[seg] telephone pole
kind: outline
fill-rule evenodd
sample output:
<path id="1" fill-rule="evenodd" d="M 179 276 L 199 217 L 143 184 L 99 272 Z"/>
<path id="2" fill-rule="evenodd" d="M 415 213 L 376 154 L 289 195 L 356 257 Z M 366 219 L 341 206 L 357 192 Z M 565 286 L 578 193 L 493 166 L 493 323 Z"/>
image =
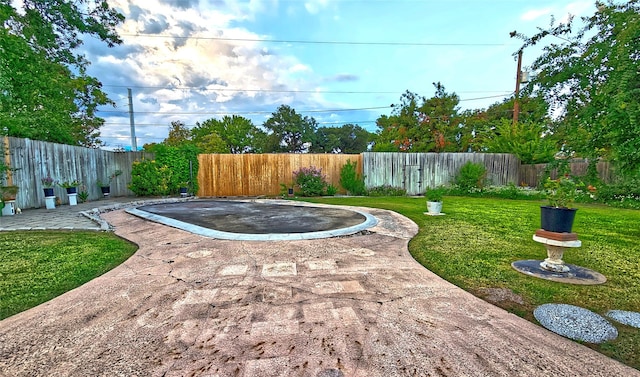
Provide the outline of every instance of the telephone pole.
<path id="1" fill-rule="evenodd" d="M 132 151 L 137 151 L 137 143 L 135 131 L 134 113 L 133 108 L 132 96 L 132 92 L 130 88 L 127 88 L 128 93 L 129 115 L 130 119 L 131 135 L 131 145 Z"/>
<path id="2" fill-rule="evenodd" d="M 521 73 L 522 53 L 522 48 L 518 52 L 517 69 L 516 82 L 514 102 L 513 125 L 516 125 L 518 122 L 519 110 L 520 112 L 519 105 L 519 96 L 521 76 L 522 72 Z"/>

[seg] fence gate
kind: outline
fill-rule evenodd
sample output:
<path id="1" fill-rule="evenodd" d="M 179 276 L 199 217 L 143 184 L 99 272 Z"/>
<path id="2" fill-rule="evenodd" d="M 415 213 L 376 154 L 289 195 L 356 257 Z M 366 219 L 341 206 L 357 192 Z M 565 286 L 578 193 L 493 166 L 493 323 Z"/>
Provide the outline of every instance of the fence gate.
<path id="1" fill-rule="evenodd" d="M 424 194 L 422 186 L 422 177 L 421 173 L 422 169 L 419 165 L 405 165 L 404 168 L 403 187 L 407 192 L 408 195 L 419 195 Z"/>

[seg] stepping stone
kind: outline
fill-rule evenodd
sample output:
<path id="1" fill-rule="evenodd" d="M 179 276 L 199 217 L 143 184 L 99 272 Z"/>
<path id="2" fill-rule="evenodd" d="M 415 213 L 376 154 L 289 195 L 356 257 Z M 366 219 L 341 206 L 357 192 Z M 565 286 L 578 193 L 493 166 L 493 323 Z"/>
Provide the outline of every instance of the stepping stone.
<path id="1" fill-rule="evenodd" d="M 568 338 L 575 340 L 598 344 L 610 340 L 616 339 L 618 335 L 617 329 L 603 317 L 589 310 L 576 306 L 564 304 L 545 304 L 536 308 L 533 314 L 540 324 L 549 330 Z"/>
<path id="2" fill-rule="evenodd" d="M 610 310 L 606 315 L 610 318 L 622 324 L 637 328 L 640 328 L 640 313 L 636 312 L 617 310 Z"/>

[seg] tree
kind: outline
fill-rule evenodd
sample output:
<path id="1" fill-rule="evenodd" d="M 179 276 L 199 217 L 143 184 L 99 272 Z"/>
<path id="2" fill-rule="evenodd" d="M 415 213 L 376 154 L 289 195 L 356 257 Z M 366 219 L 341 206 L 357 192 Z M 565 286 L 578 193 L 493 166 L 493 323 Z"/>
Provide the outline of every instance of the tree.
<path id="1" fill-rule="evenodd" d="M 487 109 L 467 110 L 461 114 L 460 131 L 460 145 L 462 151 L 514 153 L 525 163 L 534 163 L 547 162 L 553 158 L 554 153 L 547 151 L 551 144 L 556 144 L 557 138 L 551 133 L 553 121 L 548 115 L 548 105 L 541 97 L 534 97 L 524 96 L 519 99 L 520 105 L 519 122 L 528 126 L 513 125 L 513 113 L 514 97 L 490 105 Z M 546 152 L 532 152 L 537 149 L 531 146 L 540 143 L 544 144 L 543 148 Z M 535 153 L 536 158 L 526 157 L 525 151 L 518 151 L 520 147 L 531 150 L 530 157 Z M 544 140 L 539 139 L 544 136 Z M 555 150 L 559 149 L 556 145 Z"/>
<path id="2" fill-rule="evenodd" d="M 341 127 L 320 127 L 317 129 L 313 144 L 311 148 L 311 152 L 322 153 L 334 153 L 355 154 L 363 152 L 367 150 L 369 141 L 373 138 L 372 134 L 361 127 L 357 125 L 350 124 L 346 124 Z"/>
<path id="3" fill-rule="evenodd" d="M 230 153 L 229 149 L 223 138 L 216 133 L 211 133 L 201 137 L 196 140 L 194 140 L 195 144 L 201 153 Z"/>
<path id="4" fill-rule="evenodd" d="M 295 112 L 295 110 L 287 105 L 281 105 L 263 125 L 269 131 L 266 137 L 265 152 L 277 152 L 300 153 L 305 152 L 309 146 L 313 141 L 314 135 L 317 127 L 317 123 L 313 117 L 303 117 Z"/>
<path id="5" fill-rule="evenodd" d="M 407 90 L 401 97 L 401 103 L 397 105 L 392 105 L 394 109 L 389 117 L 383 115 L 376 121 L 378 129 L 374 151 L 428 152 L 457 151 L 461 149 L 460 143 L 461 137 L 459 125 L 460 121 L 458 113 L 459 97 L 454 93 L 447 93 L 443 85 L 439 83 L 433 83 L 436 90 L 434 97 L 427 99 Z"/>
<path id="6" fill-rule="evenodd" d="M 104 121 L 95 114 L 98 106 L 112 103 L 101 89 L 101 83 L 86 74 L 86 68 L 89 63 L 83 56 L 77 53 L 77 48 L 82 44 L 81 35 L 97 37 L 111 46 L 121 42 L 114 29 L 125 17 L 109 7 L 107 1 L 67 0 L 23 0 L 19 12 L 14 6 L 15 2 L 8 0 L 0 0 L 0 56 L 0 74 L 4 79 L 0 81 L 0 124 L 7 135 L 76 145 L 95 146 L 99 144 L 98 130 Z"/>
<path id="7" fill-rule="evenodd" d="M 444 86 L 439 82 L 433 84 L 436 90 L 434 97 L 430 98 L 424 102 L 420 109 L 419 124 L 415 138 L 418 150 L 424 152 L 434 152 L 459 151 L 458 142 L 460 140 L 459 127 L 460 119 L 458 115 L 458 111 L 459 97 L 454 93 L 447 93 Z"/>
<path id="8" fill-rule="evenodd" d="M 419 122 L 419 107 L 425 100 L 425 98 L 407 90 L 400 98 L 401 104 L 392 104 L 393 110 L 390 116 L 383 115 L 376 120 L 376 125 L 378 129 L 377 135 L 375 139 L 374 151 L 384 151 L 407 152 L 414 151 L 413 148 L 414 141 L 412 137 Z"/>
<path id="9" fill-rule="evenodd" d="M 209 135 L 215 135 L 220 138 L 225 147 L 226 153 L 231 153 L 235 154 L 260 152 L 261 148 L 260 144 L 262 136 L 264 132 L 256 127 L 249 119 L 239 116 L 234 115 L 232 116 L 224 116 L 221 120 L 213 119 L 209 119 L 200 124 L 198 122 L 192 131 L 193 140 L 197 143 L 202 142 L 204 138 L 208 138 L 207 144 L 211 144 L 212 139 Z"/>
<path id="10" fill-rule="evenodd" d="M 561 42 L 555 39 L 532 64 L 532 68 L 538 72 L 529 88 L 544 97 L 556 111 L 562 111 L 561 118 L 554 132 L 563 138 L 565 150 L 593 158 L 604 157 L 615 163 L 622 175 L 640 176 L 640 0 L 631 0 L 619 4 L 611 0 L 605 3 L 595 2 L 598 9 L 592 17 L 583 17 L 584 26 L 575 32 L 572 18 L 568 23 L 556 25 L 553 18 L 549 29 L 542 29 L 531 38 L 515 32 L 511 34 L 525 41 L 521 49 L 541 43 L 548 36 L 558 37 Z"/>
<path id="11" fill-rule="evenodd" d="M 168 136 L 164 139 L 163 144 L 170 146 L 177 146 L 185 144 L 193 144 L 191 138 L 191 131 L 183 122 L 179 121 L 172 121 L 169 130 Z"/>
<path id="12" fill-rule="evenodd" d="M 510 153 L 515 155 L 520 159 L 523 164 L 529 164 L 546 163 L 552 161 L 555 155 L 558 150 L 555 138 L 547 132 L 548 128 L 542 123 L 526 121 L 519 121 L 516 125 L 509 119 L 502 119 L 496 123 L 496 126 L 492 128 L 492 133 L 484 141 L 484 151 L 492 153 Z"/>

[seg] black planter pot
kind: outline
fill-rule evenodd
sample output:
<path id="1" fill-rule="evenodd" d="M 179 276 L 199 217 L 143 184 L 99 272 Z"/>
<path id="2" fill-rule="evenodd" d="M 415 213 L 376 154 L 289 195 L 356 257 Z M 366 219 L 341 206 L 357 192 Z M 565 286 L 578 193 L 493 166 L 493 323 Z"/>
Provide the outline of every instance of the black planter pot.
<path id="1" fill-rule="evenodd" d="M 184 197 L 185 196 L 187 196 L 188 192 L 188 188 L 184 187 L 180 187 L 179 190 L 180 195 Z"/>
<path id="2" fill-rule="evenodd" d="M 77 187 L 70 187 L 66 188 L 67 195 L 68 194 L 76 194 L 77 192 Z"/>
<path id="3" fill-rule="evenodd" d="M 104 196 L 109 196 L 110 194 L 110 186 L 103 186 L 101 187 L 101 191 L 103 195 Z"/>
<path id="4" fill-rule="evenodd" d="M 44 192 L 44 196 L 47 197 L 51 197 L 55 196 L 54 193 L 54 189 L 52 188 L 43 188 Z"/>
<path id="5" fill-rule="evenodd" d="M 561 233 L 571 233 L 571 231 L 577 209 L 573 208 L 559 208 L 547 206 L 541 206 L 541 228 L 547 231 Z"/>

